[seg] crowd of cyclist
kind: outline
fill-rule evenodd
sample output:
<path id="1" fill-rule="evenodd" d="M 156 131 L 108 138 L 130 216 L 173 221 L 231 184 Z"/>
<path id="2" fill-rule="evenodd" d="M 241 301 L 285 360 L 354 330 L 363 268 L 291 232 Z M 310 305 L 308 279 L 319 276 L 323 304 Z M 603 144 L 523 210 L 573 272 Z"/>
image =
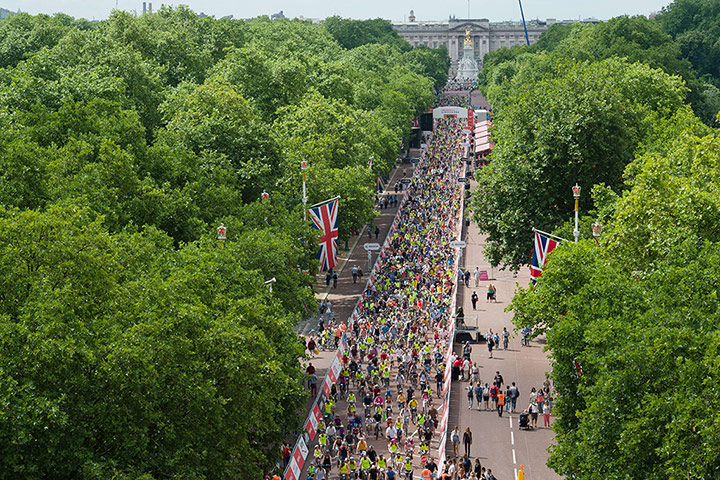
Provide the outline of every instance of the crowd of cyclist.
<path id="1" fill-rule="evenodd" d="M 318 426 L 318 442 L 313 451 L 307 477 L 317 480 L 335 479 L 392 480 L 399 478 L 413 478 L 413 471 L 418 469 L 432 477 L 437 475 L 438 468 L 431 456 L 430 447 L 439 423 L 438 412 L 445 373 L 444 355 L 451 340 L 448 325 L 452 292 L 456 274 L 454 260 L 456 251 L 448 245 L 456 236 L 461 193 L 457 180 L 463 165 L 461 159 L 462 127 L 453 118 L 437 122 L 433 137 L 417 167 L 407 192 L 407 199 L 399 214 L 398 230 L 392 236 L 379 271 L 365 293 L 360 306 L 360 318 L 347 327 L 348 346 L 342 359 L 342 370 L 323 407 L 323 416 Z M 340 325 L 320 325 L 320 335 L 331 328 L 333 338 Z"/>

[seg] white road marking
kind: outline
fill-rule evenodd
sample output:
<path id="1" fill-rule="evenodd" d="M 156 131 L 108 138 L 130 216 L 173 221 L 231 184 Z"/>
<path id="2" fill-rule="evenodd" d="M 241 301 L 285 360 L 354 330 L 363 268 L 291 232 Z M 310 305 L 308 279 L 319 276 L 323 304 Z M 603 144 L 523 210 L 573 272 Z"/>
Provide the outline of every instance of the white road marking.
<path id="1" fill-rule="evenodd" d="M 512 449 L 513 463 L 514 464 L 518 463 L 516 461 L 516 456 L 515 449 Z"/>
<path id="2" fill-rule="evenodd" d="M 514 445 L 514 434 L 511 430 L 510 434 L 511 432 L 511 444 Z"/>
<path id="3" fill-rule="evenodd" d="M 509 418 L 510 426 L 511 430 L 513 428 L 512 417 L 507 417 Z"/>
<path id="4" fill-rule="evenodd" d="M 514 472 L 514 479 L 517 479 L 517 470 L 515 467 Z"/>

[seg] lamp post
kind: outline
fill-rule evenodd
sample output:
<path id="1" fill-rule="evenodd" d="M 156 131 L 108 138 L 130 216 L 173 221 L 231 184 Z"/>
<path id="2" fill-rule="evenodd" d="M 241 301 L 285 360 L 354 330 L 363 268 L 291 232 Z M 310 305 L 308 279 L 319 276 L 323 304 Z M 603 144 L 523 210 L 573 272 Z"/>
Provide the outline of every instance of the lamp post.
<path id="1" fill-rule="evenodd" d="M 307 208 L 306 203 L 307 205 L 306 186 L 306 180 L 307 160 L 302 160 L 301 164 L 303 193 L 302 198 L 303 205 L 304 221 L 306 221 L 307 212 Z"/>
<path id="2" fill-rule="evenodd" d="M 221 224 L 217 229 L 217 237 L 220 242 L 224 246 L 225 241 L 226 237 L 226 228 L 222 222 Z"/>
<path id="3" fill-rule="evenodd" d="M 597 244 L 599 245 L 599 238 L 601 237 L 603 226 L 597 221 L 596 220 L 592 226 L 592 231 L 593 237 L 594 237 Z"/>
<path id="4" fill-rule="evenodd" d="M 574 205 L 575 223 L 575 227 L 573 232 L 576 244 L 578 241 L 579 236 L 578 219 L 578 207 L 581 190 L 581 188 L 576 182 L 576 185 L 572 187 L 573 195 L 575 201 Z"/>

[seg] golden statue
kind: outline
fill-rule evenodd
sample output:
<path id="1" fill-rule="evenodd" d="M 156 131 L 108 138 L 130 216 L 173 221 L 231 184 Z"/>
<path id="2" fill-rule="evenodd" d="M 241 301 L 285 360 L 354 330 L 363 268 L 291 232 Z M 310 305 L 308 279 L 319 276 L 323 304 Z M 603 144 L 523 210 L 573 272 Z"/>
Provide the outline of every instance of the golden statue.
<path id="1" fill-rule="evenodd" d="M 471 29 L 470 28 L 466 28 L 465 33 L 465 37 L 464 46 L 471 46 L 472 44 L 470 37 L 471 31 Z"/>

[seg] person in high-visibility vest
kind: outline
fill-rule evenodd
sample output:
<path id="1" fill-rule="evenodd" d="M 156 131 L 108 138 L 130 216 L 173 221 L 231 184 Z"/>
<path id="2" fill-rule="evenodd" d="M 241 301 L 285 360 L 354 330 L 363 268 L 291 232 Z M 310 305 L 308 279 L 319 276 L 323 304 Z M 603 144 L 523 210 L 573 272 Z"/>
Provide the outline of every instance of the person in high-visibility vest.
<path id="1" fill-rule="evenodd" d="M 361 470 L 363 473 L 370 469 L 371 463 L 369 458 L 367 455 L 363 455 L 360 462 L 360 466 Z"/>
<path id="2" fill-rule="evenodd" d="M 326 449 L 327 445 L 327 436 L 324 432 L 319 434 L 318 439 L 319 446 L 321 447 L 323 451 Z"/>
<path id="3" fill-rule="evenodd" d="M 524 465 L 521 464 L 519 471 L 518 470 L 517 480 L 525 480 L 524 471 Z"/>
<path id="4" fill-rule="evenodd" d="M 502 417 L 502 414 L 504 409 L 505 401 L 505 397 L 502 391 L 498 389 L 497 402 L 497 410 L 499 417 Z"/>
<path id="5" fill-rule="evenodd" d="M 411 479 L 412 477 L 412 473 L 413 467 L 412 462 L 412 458 L 408 456 L 405 460 L 404 467 L 405 473 L 406 471 L 407 478 Z"/>
<path id="6" fill-rule="evenodd" d="M 355 476 L 355 472 L 357 468 L 357 464 L 354 458 L 351 457 L 347 464 L 350 471 L 352 477 L 354 478 Z"/>
<path id="7" fill-rule="evenodd" d="M 382 453 L 380 453 L 378 457 L 377 464 L 378 468 L 383 469 L 385 469 L 387 466 L 387 462 Z"/>
<path id="8" fill-rule="evenodd" d="M 422 472 L 422 480 L 431 480 L 432 474 L 432 473 L 429 468 L 425 468 Z"/>
<path id="9" fill-rule="evenodd" d="M 340 474 L 343 475 L 348 476 L 350 472 L 349 466 L 348 466 L 347 462 L 342 462 L 342 463 L 339 470 Z"/>

